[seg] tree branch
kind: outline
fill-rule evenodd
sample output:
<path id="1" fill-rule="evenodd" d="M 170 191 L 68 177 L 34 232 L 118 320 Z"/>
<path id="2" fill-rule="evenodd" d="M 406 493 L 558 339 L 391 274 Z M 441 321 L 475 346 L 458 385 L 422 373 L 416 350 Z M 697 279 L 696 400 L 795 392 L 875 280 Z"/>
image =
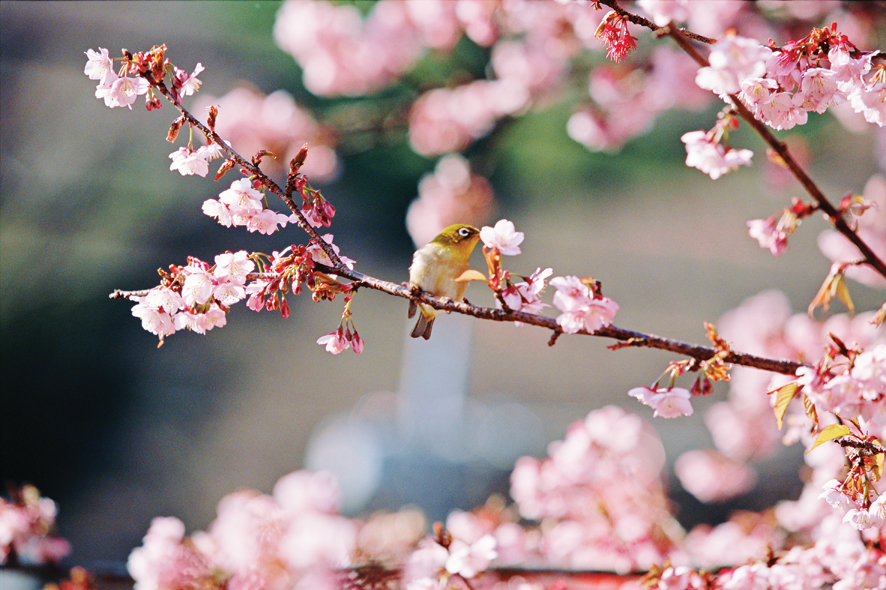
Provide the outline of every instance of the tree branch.
<path id="1" fill-rule="evenodd" d="M 343 265 L 338 255 L 336 255 L 330 244 L 320 237 L 314 227 L 310 225 L 299 208 L 290 195 L 283 190 L 256 165 L 239 154 L 217 134 L 214 130 L 207 127 L 178 102 L 168 89 L 163 81 L 155 81 L 151 75 L 147 74 L 142 76 L 176 108 L 192 127 L 196 127 L 206 136 L 207 140 L 220 146 L 230 157 L 236 163 L 260 179 L 269 190 L 281 198 L 289 210 L 297 216 L 297 225 L 309 235 L 312 240 L 325 252 L 327 256 L 339 266 Z"/>
<path id="2" fill-rule="evenodd" d="M 793 174 L 826 215 L 837 230 L 859 249 L 865 262 L 886 278 L 886 265 L 848 224 L 838 209 L 834 207 L 812 179 L 800 166 L 792 156 L 785 143 L 779 141 L 765 123 L 757 119 L 736 95 L 728 95 L 734 111 L 751 126 L 784 162 L 789 171 Z M 616 0 L 600 0 L 600 4 L 611 7 L 617 14 L 633 23 L 650 29 L 657 34 L 670 36 L 680 48 L 702 67 L 710 67 L 708 60 L 689 42 L 688 38 L 709 44 L 715 41 L 672 26 L 659 27 L 647 19 L 626 11 L 619 6 Z"/>
<path id="3" fill-rule="evenodd" d="M 551 346 L 563 330 L 554 318 L 517 311 L 477 306 L 466 301 L 461 302 L 437 298 L 425 292 L 416 293 L 408 286 L 385 281 L 360 272 L 348 269 L 340 270 L 317 265 L 317 268 L 349 279 L 355 282 L 354 289 L 365 287 L 426 304 L 442 311 L 459 313 L 480 319 L 505 322 L 514 321 L 547 329 L 553 331 Z M 626 329 L 610 325 L 597 330 L 592 333 L 582 329 L 579 334 L 610 338 L 622 342 L 626 346 L 646 347 L 669 351 L 703 361 L 711 358 L 719 352 L 716 348 L 697 345 L 655 335 Z M 726 362 L 784 374 L 794 375 L 797 369 L 805 365 L 799 362 L 774 359 L 738 352 L 731 351 L 722 359 Z"/>

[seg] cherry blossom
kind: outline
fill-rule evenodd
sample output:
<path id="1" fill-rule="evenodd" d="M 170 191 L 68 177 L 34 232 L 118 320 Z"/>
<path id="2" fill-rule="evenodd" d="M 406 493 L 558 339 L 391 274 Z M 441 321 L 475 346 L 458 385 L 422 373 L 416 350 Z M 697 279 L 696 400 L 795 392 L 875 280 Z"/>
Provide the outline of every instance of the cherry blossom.
<path id="1" fill-rule="evenodd" d="M 706 450 L 693 450 L 682 454 L 675 463 L 675 470 L 683 488 L 703 502 L 718 502 L 727 500 L 750 490 L 756 482 L 756 474 L 745 462 L 731 459 L 716 451 Z"/>
<path id="2" fill-rule="evenodd" d="M 203 152 L 186 147 L 182 147 L 168 156 L 173 160 L 170 166 L 170 170 L 176 170 L 183 176 L 196 174 L 204 178 L 208 172 L 208 162 Z"/>
<path id="3" fill-rule="evenodd" d="M 189 74 L 183 70 L 175 67 L 175 85 L 181 96 L 190 96 L 196 93 L 199 89 L 202 82 L 196 77 L 205 69 L 201 63 L 197 63 L 193 71 Z"/>
<path id="4" fill-rule="evenodd" d="M 502 255 L 515 256 L 521 253 L 519 245 L 524 239 L 524 233 L 516 231 L 513 222 L 503 219 L 497 222 L 494 227 L 484 226 L 480 231 L 480 238 L 486 248 L 496 248 Z"/>
<path id="5" fill-rule="evenodd" d="M 418 186 L 418 197 L 410 205 L 406 214 L 406 225 L 414 244 L 421 245 L 428 243 L 441 231 L 450 225 L 457 223 L 465 223 L 478 226 L 487 216 L 494 203 L 494 196 L 491 184 L 483 177 L 472 173 L 469 162 L 460 154 L 447 154 L 438 161 L 433 173 L 422 176 Z"/>
<path id="6" fill-rule="evenodd" d="M 787 233 L 782 227 L 775 215 L 765 219 L 756 219 L 747 221 L 749 236 L 757 240 L 761 248 L 769 249 L 772 254 L 777 256 L 783 254 L 787 249 Z"/>
<path id="7" fill-rule="evenodd" d="M 115 77 L 113 66 L 113 61 L 109 56 L 108 49 L 99 47 L 99 51 L 97 52 L 89 48 L 85 53 L 88 59 L 84 72 L 91 80 L 99 80 L 100 84 L 104 84 L 105 80 L 110 77 Z"/>
<path id="8" fill-rule="evenodd" d="M 149 91 L 150 85 L 144 78 L 118 77 L 112 71 L 100 79 L 100 83 L 97 87 L 95 93 L 96 98 L 102 98 L 107 106 L 112 108 L 117 107 L 128 107 L 131 111 L 131 106 L 137 96 L 145 94 Z"/>
<path id="9" fill-rule="evenodd" d="M 683 388 L 673 387 L 654 389 L 647 387 L 639 387 L 629 390 L 628 395 L 637 399 L 644 404 L 654 409 L 653 417 L 673 418 L 692 415 L 693 409 L 690 401 L 691 395 L 689 391 Z"/>
<path id="10" fill-rule="evenodd" d="M 607 297 L 597 296 L 592 292 L 590 287 L 577 277 L 573 276 L 555 277 L 550 280 L 550 285 L 558 289 L 553 298 L 554 305 L 563 312 L 556 320 L 566 333 L 575 333 L 583 329 L 590 333 L 600 328 L 611 324 L 619 307 L 617 303 Z"/>
<path id="11" fill-rule="evenodd" d="M 340 326 L 339 329 L 321 337 L 317 340 L 317 344 L 324 346 L 327 352 L 336 355 L 350 348 L 350 342 L 345 336 L 344 329 Z"/>
<path id="12" fill-rule="evenodd" d="M 711 46 L 711 50 L 708 58 L 710 65 L 699 69 L 695 81 L 698 86 L 705 89 L 711 90 L 720 95 L 735 94 L 741 90 L 741 83 L 744 79 L 760 77 L 767 71 L 767 60 L 772 54 L 771 50 L 752 39 L 736 36 L 727 36 Z"/>
<path id="13" fill-rule="evenodd" d="M 535 314 L 540 313 L 544 308 L 550 306 L 541 300 L 540 296 L 545 286 L 545 279 L 553 273 L 553 269 L 549 268 L 543 270 L 539 267 L 528 277 L 523 281 L 509 284 L 502 292 L 504 303 L 512 310 Z M 518 326 L 522 325 L 521 321 L 514 323 Z M 500 308 L 501 302 L 497 301 L 496 305 Z"/>
<path id="14" fill-rule="evenodd" d="M 447 572 L 460 575 L 466 578 L 472 578 L 489 567 L 490 562 L 497 557 L 496 540 L 492 535 L 486 534 L 470 544 L 458 539 L 453 540 L 449 548 L 449 555 L 444 566 Z"/>
<path id="15" fill-rule="evenodd" d="M 687 155 L 686 165 L 701 170 L 715 180 L 727 172 L 733 171 L 742 165 L 749 166 L 753 154 L 751 150 L 726 148 L 721 144 L 713 141 L 707 132 L 699 130 L 685 133 L 680 137 L 686 146 Z"/>
<path id="16" fill-rule="evenodd" d="M 21 565 L 34 566 L 57 563 L 71 552 L 71 546 L 68 541 L 56 535 L 55 528 L 57 505 L 53 500 L 41 496 L 39 491 L 31 485 L 25 485 L 18 489 L 9 488 L 13 493 L 12 502 L 0 497 L 0 566 L 12 565 L 13 567 Z M 16 562 L 10 563 L 11 557 Z"/>

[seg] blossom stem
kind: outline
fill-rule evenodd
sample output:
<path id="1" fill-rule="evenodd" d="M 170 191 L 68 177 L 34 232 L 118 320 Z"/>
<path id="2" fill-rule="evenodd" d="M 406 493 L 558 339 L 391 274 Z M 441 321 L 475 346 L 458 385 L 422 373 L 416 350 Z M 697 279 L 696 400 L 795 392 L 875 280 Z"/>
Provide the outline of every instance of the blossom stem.
<path id="1" fill-rule="evenodd" d="M 150 75 L 142 76 L 177 109 L 192 127 L 196 127 L 212 142 L 217 144 L 239 165 L 260 179 L 270 191 L 276 194 L 296 216 L 298 226 L 307 233 L 314 243 L 318 245 L 335 265 L 336 271 L 345 267 L 339 256 L 334 252 L 332 246 L 326 242 L 308 222 L 293 198 L 282 189 L 261 170 L 258 166 L 247 160 L 229 146 L 214 130 L 207 127 L 176 101 L 163 82 L 154 80 Z"/>

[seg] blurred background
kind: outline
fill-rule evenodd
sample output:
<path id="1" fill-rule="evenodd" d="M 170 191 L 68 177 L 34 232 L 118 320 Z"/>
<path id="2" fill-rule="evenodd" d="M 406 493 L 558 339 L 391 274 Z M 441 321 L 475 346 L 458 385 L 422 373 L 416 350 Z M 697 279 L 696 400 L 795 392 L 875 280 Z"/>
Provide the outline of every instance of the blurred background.
<path id="1" fill-rule="evenodd" d="M 568 424 L 607 404 L 621 405 L 651 420 L 651 410 L 625 396 L 629 388 L 654 383 L 674 355 L 643 349 L 608 350 L 600 338 L 563 337 L 551 348 L 544 330 L 442 316 L 429 343 L 410 340 L 405 301 L 366 290 L 357 294 L 352 308 L 366 351 L 332 356 L 314 342 L 337 327 L 343 304 L 290 297 L 291 317 L 234 307 L 225 326 L 204 336 L 186 332 L 169 337 L 162 349 L 130 314 L 131 303 L 108 300 L 111 290 L 149 288 L 157 283 L 156 268 L 183 263 L 189 254 L 208 261 L 224 250 L 274 251 L 305 239 L 294 226 L 269 237 L 225 228 L 200 213 L 200 205 L 233 181 L 183 176 L 167 171 L 172 146 L 163 140 L 174 110 L 108 109 L 94 97 L 94 82 L 83 76 L 87 48 L 108 47 L 112 56 L 166 43 L 171 61 L 189 72 L 198 61 L 206 67 L 199 96 L 222 96 L 244 82 L 265 95 L 283 88 L 301 105 L 335 119 L 366 106 L 344 100 L 319 99 L 305 90 L 298 64 L 278 48 L 271 33 L 280 2 L 1 2 L 0 105 L 2 112 L 2 194 L 0 203 L 2 378 L 2 479 L 12 484 L 31 483 L 60 504 L 59 531 L 74 544 L 73 562 L 123 562 L 156 515 L 177 515 L 193 530 L 207 527 L 222 496 L 242 486 L 268 492 L 279 477 L 300 467 L 332 469 L 342 484 L 347 515 L 417 504 L 432 521 L 482 503 L 491 492 L 507 493 L 509 469 L 521 454 L 543 455 L 548 442 L 562 438 Z M 762 145 L 744 129 L 732 141 L 755 151 L 755 165 L 715 181 L 685 165 L 681 133 L 712 126 L 717 109 L 669 112 L 657 120 L 652 131 L 613 153 L 593 153 L 569 138 L 565 128 L 576 101 L 564 100 L 500 125 L 467 153 L 476 172 L 489 177 L 497 202 L 483 223 L 509 218 L 526 234 L 521 256 L 504 261 L 518 275 L 551 265 L 557 275 L 595 276 L 620 307 L 618 326 L 703 343 L 702 321 L 711 321 L 766 288 L 783 289 L 798 312 L 806 309 L 831 264 L 814 244 L 825 223 L 813 216 L 791 239 L 788 253 L 776 259 L 747 236 L 746 219 L 769 217 L 800 192 L 790 181 L 774 190 Z M 433 171 L 437 160 L 413 153 L 401 128 L 382 136 L 341 138 L 336 173 L 316 184 L 339 211 L 329 231 L 360 271 L 387 280 L 405 282 L 414 247 L 404 222 L 421 177 Z M 782 135 L 808 151 L 812 175 L 832 198 L 859 191 L 878 167 L 874 132 L 850 133 L 829 114 Z M 791 448 L 761 465 L 758 489 L 727 504 L 702 507 L 671 478 L 673 496 L 683 525 L 722 520 L 734 508 L 759 509 L 798 492 L 801 449 Z M 685 420 L 654 420 L 671 462 L 684 450 L 711 446 L 702 411 L 727 391 L 722 385 Z M 481 71 L 488 58 L 485 50 L 463 39 L 453 59 L 423 61 L 424 75 L 434 78 L 436 67 Z M 882 293 L 853 284 L 852 294 L 860 311 L 878 307 Z M 466 297 L 476 304 L 493 305 L 490 292 L 472 283 Z M 472 266 L 486 268 L 478 251 Z"/>

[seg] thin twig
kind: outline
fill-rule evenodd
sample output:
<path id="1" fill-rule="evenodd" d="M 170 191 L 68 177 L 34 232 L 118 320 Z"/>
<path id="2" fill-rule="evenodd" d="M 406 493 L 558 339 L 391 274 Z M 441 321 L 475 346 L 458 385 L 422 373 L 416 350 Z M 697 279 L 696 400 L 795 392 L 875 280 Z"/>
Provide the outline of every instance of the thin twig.
<path id="1" fill-rule="evenodd" d="M 178 110 L 191 126 L 196 127 L 206 136 L 208 140 L 219 145 L 236 163 L 260 179 L 267 188 L 279 197 L 296 216 L 298 226 L 307 233 L 310 237 L 339 268 L 344 266 L 339 257 L 332 248 L 317 232 L 310 224 L 292 198 L 262 171 L 258 166 L 247 160 L 238 153 L 213 130 L 207 127 L 179 103 L 175 99 L 162 81 L 156 82 L 149 74 L 143 77 L 156 89 Z"/>

